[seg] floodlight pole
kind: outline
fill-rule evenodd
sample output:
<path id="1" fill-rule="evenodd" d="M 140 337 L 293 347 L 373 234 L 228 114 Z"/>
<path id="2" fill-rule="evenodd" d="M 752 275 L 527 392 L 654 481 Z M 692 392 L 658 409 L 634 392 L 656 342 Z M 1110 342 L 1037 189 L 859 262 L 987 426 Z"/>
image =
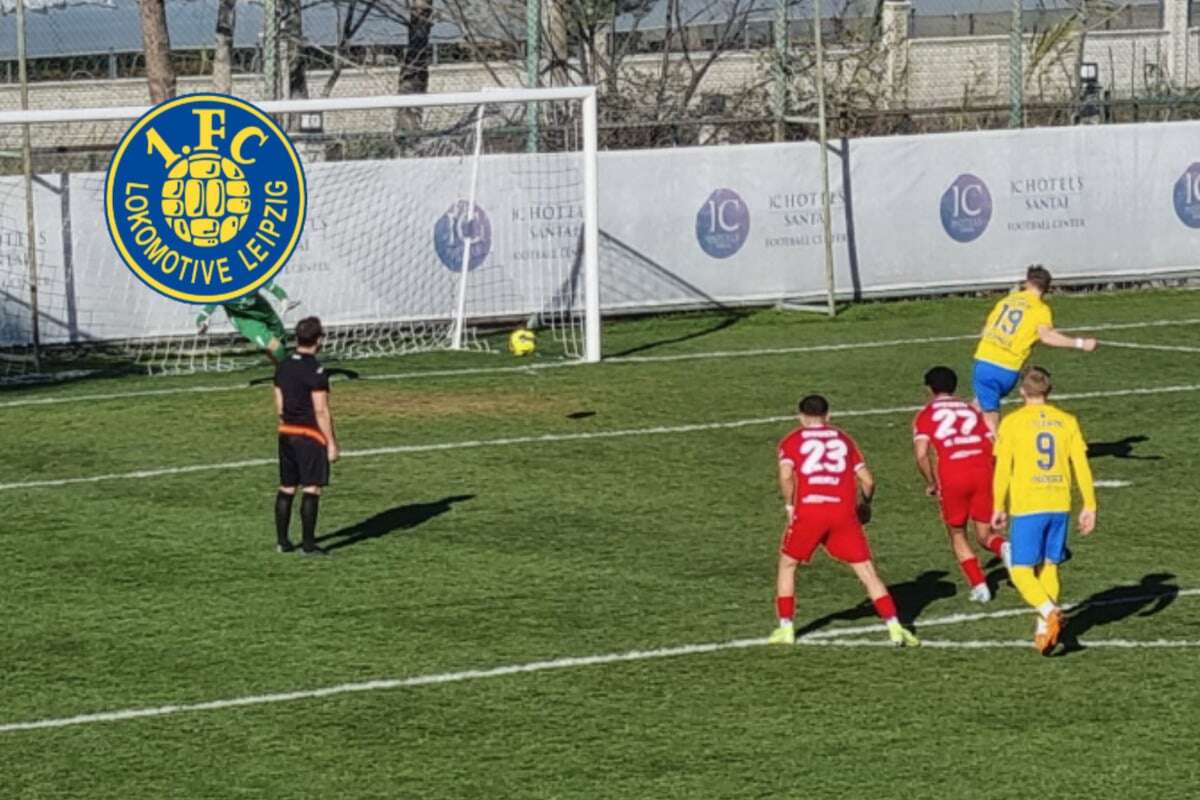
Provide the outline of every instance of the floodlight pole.
<path id="1" fill-rule="evenodd" d="M 814 42 L 816 53 L 816 72 L 815 81 L 817 93 L 818 117 L 818 134 L 821 157 L 822 205 L 824 251 L 827 290 L 827 312 L 830 317 L 836 316 L 835 283 L 832 232 L 827 129 L 821 0 L 814 0 Z"/>
<path id="2" fill-rule="evenodd" d="M 836 289 L 834 264 L 830 182 L 829 175 L 827 123 L 821 7 L 821 0 L 814 0 L 813 36 L 815 51 L 815 72 L 814 81 L 817 97 L 817 114 L 816 118 L 801 116 L 784 116 L 786 122 L 817 125 L 821 172 L 821 205 L 826 285 L 826 303 L 823 310 L 830 317 L 836 316 Z M 780 307 L 794 310 L 817 311 L 821 306 L 792 304 L 784 301 Z"/>
<path id="3" fill-rule="evenodd" d="M 26 227 L 26 248 L 28 275 L 30 290 L 32 351 L 35 369 L 41 371 L 37 249 L 37 236 L 34 206 L 31 133 L 28 123 L 22 125 L 22 161 L 25 195 Z M 25 0 L 16 0 L 17 51 L 21 110 L 29 110 L 27 63 Z"/>
<path id="4" fill-rule="evenodd" d="M 787 112 L 787 74 L 786 65 L 788 53 L 788 19 L 787 0 L 776 0 L 775 18 L 773 23 L 775 56 L 773 83 L 774 124 L 773 137 L 775 142 L 783 142 L 786 136 L 785 125 L 785 116 Z"/>
<path id="5" fill-rule="evenodd" d="M 532 89 L 540 86 L 541 36 L 541 0 L 526 0 L 526 87 Z M 539 150 L 539 132 L 538 107 L 536 103 L 531 102 L 526 104 L 527 145 L 527 152 L 534 153 Z"/>
<path id="6" fill-rule="evenodd" d="M 1010 109 L 1009 128 L 1023 128 L 1023 0 L 1012 0 L 1009 51 L 1010 49 L 1009 80 Z"/>
<path id="7" fill-rule="evenodd" d="M 278 85 L 278 17 L 277 0 L 263 0 L 263 73 L 265 97 L 270 101 L 279 98 Z"/>

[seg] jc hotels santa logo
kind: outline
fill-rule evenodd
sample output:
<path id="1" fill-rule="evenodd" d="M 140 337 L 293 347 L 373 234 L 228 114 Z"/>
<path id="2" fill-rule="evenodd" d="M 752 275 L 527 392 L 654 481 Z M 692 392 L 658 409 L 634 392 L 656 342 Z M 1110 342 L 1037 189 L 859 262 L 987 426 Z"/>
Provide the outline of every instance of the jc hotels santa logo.
<path id="1" fill-rule="evenodd" d="M 223 303 L 257 291 L 283 268 L 300 238 L 306 211 L 306 185 L 302 166 L 291 142 L 268 115 L 243 100 L 218 94 L 186 95 L 157 105 L 134 123 L 118 145 L 107 173 L 105 193 L 107 227 L 124 264 L 146 285 L 165 296 L 187 303 Z"/>

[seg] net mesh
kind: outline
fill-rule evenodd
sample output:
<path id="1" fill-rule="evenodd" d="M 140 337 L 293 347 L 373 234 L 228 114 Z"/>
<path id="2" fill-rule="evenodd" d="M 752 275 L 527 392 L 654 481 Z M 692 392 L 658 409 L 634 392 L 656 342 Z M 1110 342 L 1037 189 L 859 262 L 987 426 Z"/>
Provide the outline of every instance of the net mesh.
<path id="1" fill-rule="evenodd" d="M 263 297 L 288 330 L 303 316 L 319 315 L 329 332 L 325 352 L 332 358 L 391 356 L 450 347 L 462 296 L 463 348 L 494 348 L 492 333 L 522 324 L 539 329 L 543 353 L 581 359 L 585 349 L 582 221 L 585 192 L 579 101 L 537 101 L 532 126 L 527 103 L 484 102 L 467 106 L 325 111 L 320 133 L 299 133 L 299 119 L 284 119 L 305 165 L 309 208 L 303 234 L 290 262 Z M 237 312 L 215 310 L 202 330 L 200 308 L 164 298 L 141 284 L 122 264 L 108 235 L 104 212 L 104 173 L 113 150 L 130 121 L 32 124 L 38 317 L 45 372 L 119 364 L 164 374 L 233 369 L 263 361 L 262 347 L 239 333 Z M 33 321 L 20 126 L 0 126 L 0 379 L 12 380 L 33 375 Z"/>

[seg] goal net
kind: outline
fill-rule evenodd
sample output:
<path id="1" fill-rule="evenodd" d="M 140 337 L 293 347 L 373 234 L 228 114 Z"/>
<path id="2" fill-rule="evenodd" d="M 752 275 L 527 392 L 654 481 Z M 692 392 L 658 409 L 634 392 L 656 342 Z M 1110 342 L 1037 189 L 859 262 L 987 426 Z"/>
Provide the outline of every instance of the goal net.
<path id="1" fill-rule="evenodd" d="M 292 259 L 262 297 L 274 306 L 288 331 L 301 316 L 318 315 L 328 331 L 325 352 L 332 357 L 390 356 L 441 349 L 495 349 L 503 345 L 499 333 L 523 324 L 539 332 L 539 353 L 569 359 L 599 360 L 594 91 L 588 87 L 451 94 L 266 102 L 259 105 L 286 128 L 303 160 L 308 190 L 308 212 L 303 234 Z M 142 108 L 101 108 L 0 113 L 0 380 L 36 379 L 48 373 L 131 363 L 155 373 L 225 370 L 262 362 L 261 350 L 241 337 L 221 307 L 210 313 L 160 296 L 140 283 L 121 262 L 107 232 L 103 203 L 105 172 L 114 147 Z M 23 128 L 28 124 L 34 178 L 30 192 L 22 175 Z"/>

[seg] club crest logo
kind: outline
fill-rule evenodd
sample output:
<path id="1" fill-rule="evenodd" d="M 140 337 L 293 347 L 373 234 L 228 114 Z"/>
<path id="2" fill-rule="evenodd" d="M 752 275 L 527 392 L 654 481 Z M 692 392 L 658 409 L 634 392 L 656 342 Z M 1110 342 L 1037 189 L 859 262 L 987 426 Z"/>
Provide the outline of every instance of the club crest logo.
<path id="1" fill-rule="evenodd" d="M 117 147 L 107 174 L 105 192 L 107 227 L 124 264 L 146 285 L 169 298 L 188 303 L 223 303 L 254 293 L 284 268 L 300 237 L 306 213 L 306 183 L 300 160 L 288 138 L 264 112 L 237 98 L 215 94 L 194 94 L 171 99 L 153 108 L 131 126 Z"/>
<path id="2" fill-rule="evenodd" d="M 701 249 L 711 257 L 721 259 L 730 257 L 739 251 L 748 238 L 750 227 L 750 217 L 748 205 L 734 190 L 722 188 L 714 191 L 706 200 L 697 213 L 695 222 L 696 236 Z"/>
<path id="3" fill-rule="evenodd" d="M 1175 183 L 1173 191 L 1173 201 L 1178 218 L 1187 226 L 1193 228 L 1200 228 L 1200 162 L 1191 164 L 1188 168 Z"/>
<path id="4" fill-rule="evenodd" d="M 941 196 L 940 207 L 941 222 L 946 233 L 957 242 L 964 243 L 970 242 L 978 238 L 986 231 L 992 215 L 992 198 L 985 182 L 973 174 L 966 173 L 959 176 Z"/>
<path id="5" fill-rule="evenodd" d="M 466 257 L 468 273 L 480 267 L 489 255 L 492 243 L 492 226 L 487 213 L 476 204 L 472 213 L 468 213 L 469 201 L 459 200 L 450 206 L 436 222 L 434 228 L 434 245 L 439 259 L 446 268 L 454 272 L 461 272 Z M 469 245 L 469 256 L 466 251 Z"/>

